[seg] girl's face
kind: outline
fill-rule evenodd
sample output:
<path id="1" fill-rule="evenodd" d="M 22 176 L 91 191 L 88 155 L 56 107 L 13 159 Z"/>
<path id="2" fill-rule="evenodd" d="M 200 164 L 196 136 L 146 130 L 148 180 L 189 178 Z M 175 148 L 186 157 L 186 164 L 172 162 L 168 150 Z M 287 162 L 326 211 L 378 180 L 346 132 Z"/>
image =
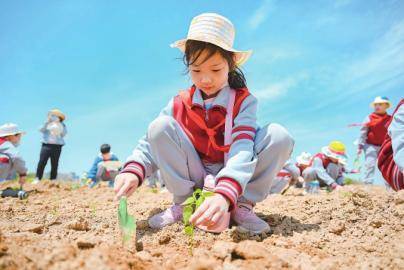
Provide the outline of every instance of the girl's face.
<path id="1" fill-rule="evenodd" d="M 383 114 L 386 113 L 386 112 L 388 108 L 388 104 L 384 103 L 376 103 L 374 106 L 374 108 L 375 112 L 379 114 Z"/>
<path id="2" fill-rule="evenodd" d="M 9 136 L 8 135 L 8 139 L 13 145 L 18 146 L 20 144 L 21 138 L 21 134 L 17 134 Z"/>
<path id="3" fill-rule="evenodd" d="M 205 50 L 201 54 L 196 61 L 189 66 L 191 78 L 194 85 L 198 88 L 202 90 L 205 95 L 210 96 L 217 94 L 228 82 L 229 65 L 225 58 L 220 55 L 220 53 L 216 53 L 206 60 L 207 54 Z"/>

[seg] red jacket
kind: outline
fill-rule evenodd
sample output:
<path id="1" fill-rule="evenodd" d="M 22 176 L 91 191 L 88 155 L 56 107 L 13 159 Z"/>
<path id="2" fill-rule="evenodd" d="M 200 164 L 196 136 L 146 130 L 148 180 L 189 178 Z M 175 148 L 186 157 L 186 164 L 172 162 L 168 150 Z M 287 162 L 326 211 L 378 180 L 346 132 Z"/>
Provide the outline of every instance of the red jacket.
<path id="1" fill-rule="evenodd" d="M 196 88 L 192 86 L 189 90 L 181 92 L 174 99 L 173 116 L 181 126 L 191 141 L 202 160 L 212 163 L 223 163 L 224 159 L 224 153 L 229 151 L 229 145 L 224 145 L 224 136 L 226 112 L 226 108 L 219 106 L 215 106 L 207 110 L 203 107 L 197 104 L 192 104 L 192 98 Z M 233 111 L 233 121 L 239 112 L 243 100 L 250 94 L 247 88 L 243 88 L 237 89 Z M 241 134 L 245 136 L 247 134 Z"/>
<path id="2" fill-rule="evenodd" d="M 321 159 L 322 163 L 323 163 L 324 169 L 327 169 L 328 165 L 333 162 L 330 159 L 322 153 L 317 153 L 317 154 L 313 156 L 311 162 L 310 166 L 312 166 L 314 159 L 317 158 Z"/>
<path id="3" fill-rule="evenodd" d="M 395 190 L 397 191 L 404 188 L 404 178 L 403 173 L 404 172 L 400 171 L 393 158 L 392 140 L 388 134 L 386 134 L 385 139 L 381 147 L 378 157 L 378 167 L 387 183 Z M 399 107 L 404 105 L 404 99 L 402 99 L 396 108 L 392 116 L 395 114 Z M 393 118 L 391 117 L 390 121 L 386 125 L 386 130 L 391 122 Z"/>
<path id="4" fill-rule="evenodd" d="M 391 121 L 391 116 L 387 114 L 381 115 L 374 113 L 373 113 L 369 115 L 370 122 L 368 124 L 367 122 L 368 131 L 366 143 L 374 145 L 381 146 L 387 133 L 387 129 L 386 124 Z"/>

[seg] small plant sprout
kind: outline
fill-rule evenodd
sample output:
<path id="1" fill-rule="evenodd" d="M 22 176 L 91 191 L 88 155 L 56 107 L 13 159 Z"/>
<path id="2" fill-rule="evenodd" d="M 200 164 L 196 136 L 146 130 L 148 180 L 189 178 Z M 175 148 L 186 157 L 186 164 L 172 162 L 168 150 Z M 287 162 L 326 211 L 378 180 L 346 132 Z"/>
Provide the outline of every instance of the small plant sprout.
<path id="1" fill-rule="evenodd" d="M 125 197 L 121 197 L 118 210 L 118 215 L 119 223 L 122 235 L 122 239 L 123 245 L 127 245 L 130 241 L 132 238 L 132 236 L 136 234 L 136 221 L 134 217 L 134 216 L 129 215 L 127 209 L 127 198 Z"/>
<path id="2" fill-rule="evenodd" d="M 215 193 L 208 191 L 203 191 L 200 189 L 196 189 L 192 195 L 192 196 L 188 197 L 182 205 L 184 206 L 183 210 L 183 214 L 184 232 L 189 238 L 190 253 L 192 254 L 193 244 L 194 244 L 193 240 L 194 232 L 194 225 L 189 222 L 191 216 L 207 197 L 211 196 Z"/>
<path id="3" fill-rule="evenodd" d="M 97 207 L 96 202 L 92 202 L 92 204 L 91 202 L 89 206 L 91 211 L 92 216 L 95 216 L 96 214 Z"/>

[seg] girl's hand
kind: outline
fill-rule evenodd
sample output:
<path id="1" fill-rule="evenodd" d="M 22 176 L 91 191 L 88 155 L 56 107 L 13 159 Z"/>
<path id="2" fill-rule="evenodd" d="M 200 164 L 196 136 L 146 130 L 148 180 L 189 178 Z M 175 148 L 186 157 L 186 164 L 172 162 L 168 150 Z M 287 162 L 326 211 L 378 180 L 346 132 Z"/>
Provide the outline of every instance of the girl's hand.
<path id="1" fill-rule="evenodd" d="M 129 197 L 135 191 L 139 184 L 139 180 L 137 176 L 131 173 L 122 173 L 118 175 L 117 175 L 114 182 L 114 190 L 116 194 L 115 199 L 116 200 L 118 200 L 123 196 Z"/>
<path id="2" fill-rule="evenodd" d="M 225 197 L 220 194 L 215 194 L 214 196 L 208 197 L 204 201 L 190 218 L 190 223 L 197 225 L 212 226 L 218 222 L 222 217 L 222 216 L 228 212 L 229 206 L 229 202 Z"/>

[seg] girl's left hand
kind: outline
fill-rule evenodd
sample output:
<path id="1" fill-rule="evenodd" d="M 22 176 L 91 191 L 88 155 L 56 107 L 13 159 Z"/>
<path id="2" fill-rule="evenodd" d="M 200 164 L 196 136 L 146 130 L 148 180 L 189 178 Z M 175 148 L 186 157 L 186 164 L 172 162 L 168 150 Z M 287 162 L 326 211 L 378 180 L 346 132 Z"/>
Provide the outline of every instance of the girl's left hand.
<path id="1" fill-rule="evenodd" d="M 220 194 L 216 194 L 206 198 L 204 202 L 200 206 L 190 218 L 190 223 L 195 225 L 212 226 L 218 222 L 222 217 L 222 216 L 228 212 L 229 206 L 229 202 L 225 197 Z"/>

